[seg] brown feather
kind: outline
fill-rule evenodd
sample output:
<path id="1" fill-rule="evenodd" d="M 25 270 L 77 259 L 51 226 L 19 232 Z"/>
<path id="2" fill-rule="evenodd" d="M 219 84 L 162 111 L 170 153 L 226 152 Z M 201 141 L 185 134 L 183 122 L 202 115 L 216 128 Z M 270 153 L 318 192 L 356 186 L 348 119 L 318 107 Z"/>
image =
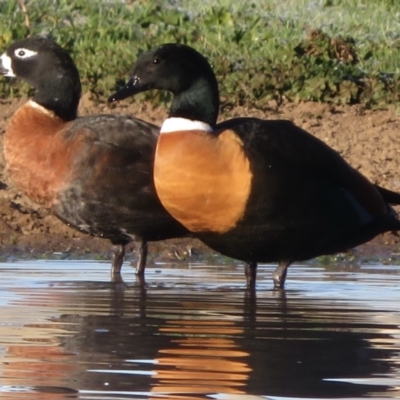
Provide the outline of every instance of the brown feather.
<path id="1" fill-rule="evenodd" d="M 227 130 L 218 136 L 212 136 L 205 132 L 199 131 L 182 131 L 160 135 L 156 153 L 157 161 L 154 174 L 157 192 L 164 206 L 172 215 L 191 231 L 196 232 L 212 231 L 222 233 L 232 229 L 243 216 L 250 193 L 252 177 L 249 161 L 244 153 L 241 141 L 234 132 Z"/>
<path id="2" fill-rule="evenodd" d="M 53 204 L 58 190 L 69 179 L 71 160 L 80 143 L 67 143 L 61 133 L 63 128 L 69 126 L 63 121 L 52 113 L 29 101 L 14 114 L 7 129 L 4 140 L 4 150 L 8 171 L 16 186 L 31 199 L 42 206 L 50 208 Z"/>

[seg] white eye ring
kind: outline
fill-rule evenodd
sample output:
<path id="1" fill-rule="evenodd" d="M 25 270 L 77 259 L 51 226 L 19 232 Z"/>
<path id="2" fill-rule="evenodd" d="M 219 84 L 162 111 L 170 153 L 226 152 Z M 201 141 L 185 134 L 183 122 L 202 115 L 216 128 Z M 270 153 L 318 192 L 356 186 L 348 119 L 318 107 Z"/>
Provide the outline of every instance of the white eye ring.
<path id="1" fill-rule="evenodd" d="M 18 58 L 20 59 L 24 59 L 32 57 L 36 55 L 37 55 L 37 51 L 33 51 L 25 48 L 19 48 L 14 51 L 14 55 Z"/>

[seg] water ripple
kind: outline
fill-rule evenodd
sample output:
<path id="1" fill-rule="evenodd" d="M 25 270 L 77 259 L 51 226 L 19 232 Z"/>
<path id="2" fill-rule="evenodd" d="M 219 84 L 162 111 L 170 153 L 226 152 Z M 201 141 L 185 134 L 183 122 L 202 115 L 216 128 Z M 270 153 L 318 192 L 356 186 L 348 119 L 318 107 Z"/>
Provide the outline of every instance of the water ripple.
<path id="1" fill-rule="evenodd" d="M 135 282 L 134 272 L 126 266 L 124 270 L 125 284 L 113 284 L 108 280 L 109 263 L 60 261 L 25 261 L 0 264 L 2 282 L 0 293 L 0 398 L 11 399 L 187 399 L 219 399 L 223 400 L 335 398 L 399 398 L 400 394 L 400 315 L 398 306 L 400 298 L 400 277 L 395 266 L 372 265 L 338 268 L 315 265 L 300 265 L 291 267 L 286 291 L 272 291 L 271 275 L 274 266 L 261 266 L 256 294 L 246 291 L 242 266 L 219 267 L 200 265 L 158 265 L 147 270 L 147 283 L 145 289 Z"/>

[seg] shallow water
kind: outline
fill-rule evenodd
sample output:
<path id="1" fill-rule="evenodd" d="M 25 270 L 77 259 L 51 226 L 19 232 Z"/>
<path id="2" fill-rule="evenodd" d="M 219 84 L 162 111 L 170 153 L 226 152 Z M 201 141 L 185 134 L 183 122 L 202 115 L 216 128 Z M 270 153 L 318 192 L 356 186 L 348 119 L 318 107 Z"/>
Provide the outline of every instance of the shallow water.
<path id="1" fill-rule="evenodd" d="M 290 267 L 286 291 L 272 291 L 271 274 L 274 266 L 260 266 L 256 296 L 245 290 L 243 268 L 239 266 L 222 267 L 195 265 L 158 265 L 147 269 L 147 286 L 144 290 L 135 281 L 133 271 L 128 265 L 122 270 L 127 285 L 109 283 L 109 266 L 108 262 L 25 261 L 0 264 L 0 399 L 243 399 L 367 398 L 400 398 L 400 270 L 397 266 L 370 265 L 342 268 L 302 265 Z"/>

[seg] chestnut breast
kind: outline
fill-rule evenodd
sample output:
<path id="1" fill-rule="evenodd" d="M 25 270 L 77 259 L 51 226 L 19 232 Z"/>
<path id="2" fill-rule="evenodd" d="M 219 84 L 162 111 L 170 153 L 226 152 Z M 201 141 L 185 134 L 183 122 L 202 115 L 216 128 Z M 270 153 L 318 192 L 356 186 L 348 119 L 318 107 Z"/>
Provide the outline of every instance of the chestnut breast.
<path id="1" fill-rule="evenodd" d="M 64 139 L 63 133 L 68 126 L 59 118 L 49 111 L 29 100 L 13 115 L 6 132 L 4 140 L 4 146 L 5 158 L 8 172 L 17 187 L 32 200 L 45 207 L 51 207 L 55 199 L 57 191 L 68 179 L 72 158 L 80 144 L 77 138 Z"/>
<path id="2" fill-rule="evenodd" d="M 157 145 L 154 172 L 154 176 L 157 193 L 163 205 L 172 216 L 193 232 L 213 232 L 224 233 L 235 227 L 245 211 L 251 188 L 252 176 L 249 162 L 243 150 L 243 144 L 233 131 L 227 130 L 216 136 L 210 134 L 205 131 L 187 131 L 171 132 L 160 135 Z"/>

